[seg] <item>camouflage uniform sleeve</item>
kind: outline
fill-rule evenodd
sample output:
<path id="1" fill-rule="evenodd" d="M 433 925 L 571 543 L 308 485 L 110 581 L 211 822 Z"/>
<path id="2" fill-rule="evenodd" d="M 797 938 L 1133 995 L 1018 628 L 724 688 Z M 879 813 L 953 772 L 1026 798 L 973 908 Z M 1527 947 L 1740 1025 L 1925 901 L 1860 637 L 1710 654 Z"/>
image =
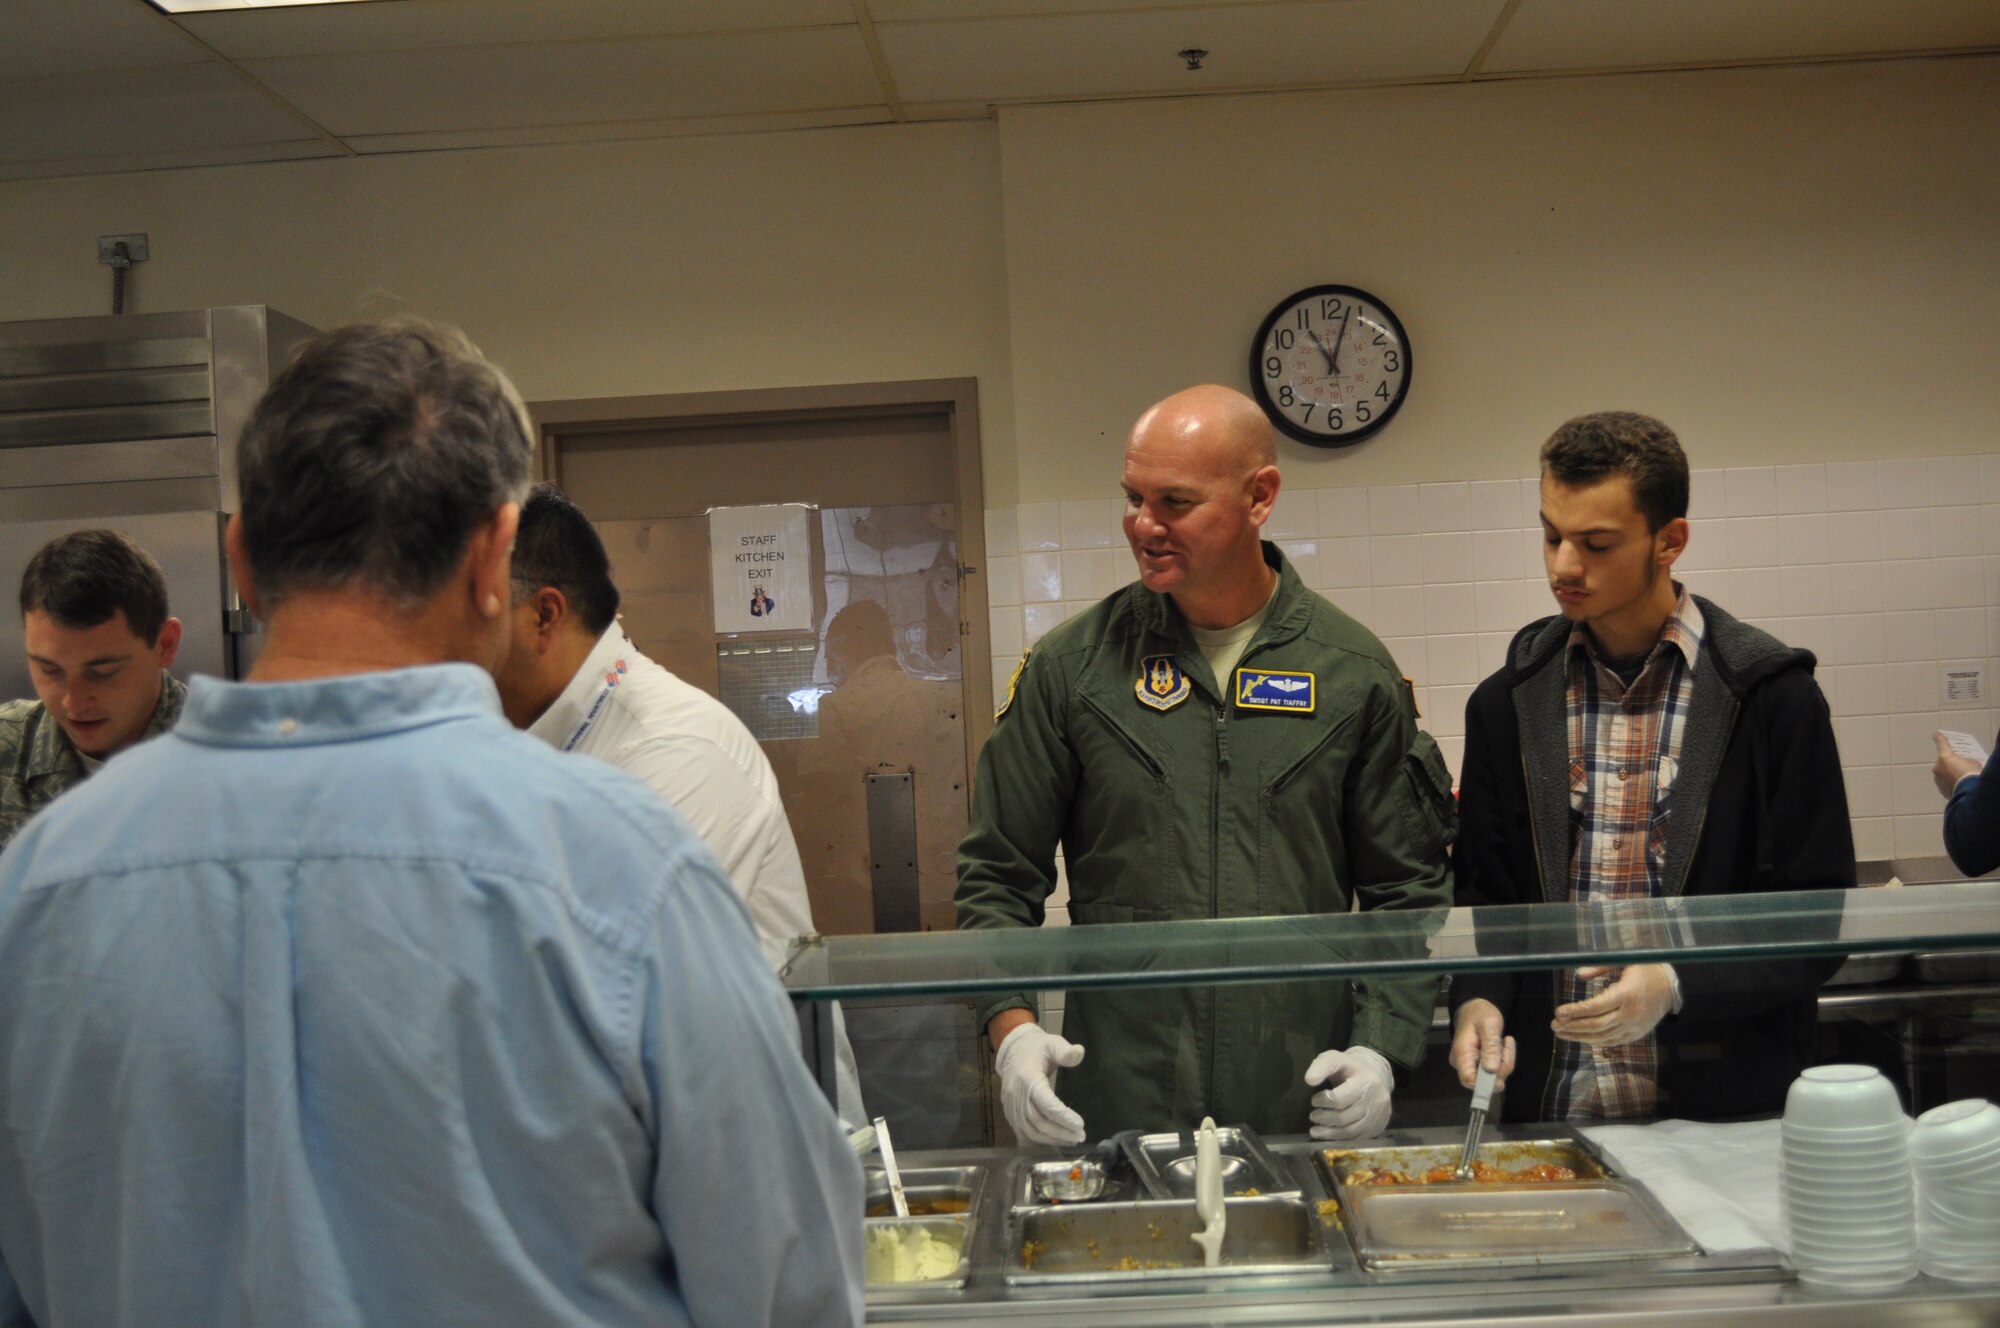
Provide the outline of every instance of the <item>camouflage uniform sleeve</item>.
<path id="1" fill-rule="evenodd" d="M 30 779 L 31 759 L 38 725 L 35 721 L 45 713 L 39 702 L 11 701 L 0 705 L 0 848 L 10 842 L 30 816 L 48 801 L 49 797 L 38 797 L 40 781 Z"/>

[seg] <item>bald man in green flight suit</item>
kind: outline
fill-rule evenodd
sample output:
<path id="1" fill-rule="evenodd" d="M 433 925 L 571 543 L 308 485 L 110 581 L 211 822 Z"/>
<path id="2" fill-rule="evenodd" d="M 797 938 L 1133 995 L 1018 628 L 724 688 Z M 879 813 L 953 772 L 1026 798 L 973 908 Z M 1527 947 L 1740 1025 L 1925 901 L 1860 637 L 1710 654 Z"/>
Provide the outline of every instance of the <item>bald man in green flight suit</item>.
<path id="1" fill-rule="evenodd" d="M 956 910 L 960 929 L 1039 926 L 1063 847 L 1075 924 L 1309 914 L 1449 905 L 1447 849 L 1456 826 L 1448 773 L 1432 739 L 1418 729 L 1410 685 L 1376 636 L 1305 585 L 1278 549 L 1259 537 L 1281 488 L 1272 427 L 1252 400 L 1210 384 L 1171 395 L 1138 419 L 1124 454 L 1125 526 L 1140 579 L 1047 634 L 1025 657 L 979 760 L 971 824 L 959 850 Z M 1262 1131 L 1342 1139 L 1376 1136 L 1389 1122 L 1395 1066 L 1419 1061 L 1437 990 L 1430 976 L 1070 993 L 1062 1037 L 1042 1028 L 1025 996 L 1001 1000 L 985 1012 L 1009 1124 L 1024 1143 L 1073 1143 L 1122 1129 L 1193 1125 L 1205 1114 Z"/>

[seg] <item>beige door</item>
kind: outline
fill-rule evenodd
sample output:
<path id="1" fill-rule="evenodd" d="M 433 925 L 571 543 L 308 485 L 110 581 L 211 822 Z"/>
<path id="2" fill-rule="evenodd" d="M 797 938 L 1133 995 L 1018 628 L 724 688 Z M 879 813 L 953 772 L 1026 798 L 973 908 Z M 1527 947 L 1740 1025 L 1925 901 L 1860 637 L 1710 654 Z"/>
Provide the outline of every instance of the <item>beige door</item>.
<path id="1" fill-rule="evenodd" d="M 981 507 L 965 504 L 965 399 L 955 394 L 938 401 L 836 402 L 814 409 L 713 412 L 714 396 L 698 398 L 699 415 L 668 414 L 673 398 L 636 403 L 546 403 L 535 408 L 548 442 L 549 473 L 593 520 L 606 542 L 623 598 L 623 624 L 643 653 L 730 705 L 758 736 L 778 779 L 804 864 L 817 927 L 828 934 L 874 931 L 879 900 L 915 881 L 915 915 L 926 930 L 951 928 L 955 849 L 966 825 L 970 744 L 985 728 L 968 717 L 991 715 L 983 593 L 968 579 L 980 548 Z M 809 632 L 720 634 L 714 630 L 708 560 L 708 508 L 773 503 L 808 503 L 814 510 L 815 603 Z"/>

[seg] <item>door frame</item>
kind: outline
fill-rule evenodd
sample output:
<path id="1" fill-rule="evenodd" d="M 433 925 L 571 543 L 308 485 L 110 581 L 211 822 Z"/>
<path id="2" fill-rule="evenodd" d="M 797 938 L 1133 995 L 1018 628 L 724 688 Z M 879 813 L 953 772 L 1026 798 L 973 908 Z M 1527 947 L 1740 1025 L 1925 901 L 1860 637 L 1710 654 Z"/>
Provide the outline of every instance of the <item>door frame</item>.
<path id="1" fill-rule="evenodd" d="M 567 437 L 612 432 L 842 419 L 864 416 L 944 413 L 950 433 L 958 529 L 959 609 L 967 791 L 971 789 L 977 756 L 992 726 L 994 708 L 990 621 L 986 594 L 983 485 L 976 378 L 966 377 L 612 397 L 563 399 L 527 403 L 537 431 L 537 468 L 540 478 L 560 485 L 562 448 Z"/>

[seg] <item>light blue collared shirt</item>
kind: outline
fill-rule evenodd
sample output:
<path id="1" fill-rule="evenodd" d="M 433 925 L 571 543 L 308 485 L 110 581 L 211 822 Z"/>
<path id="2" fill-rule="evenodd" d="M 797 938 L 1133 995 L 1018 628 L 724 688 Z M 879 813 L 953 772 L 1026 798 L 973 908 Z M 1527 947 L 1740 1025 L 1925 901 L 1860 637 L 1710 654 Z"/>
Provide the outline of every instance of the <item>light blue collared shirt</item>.
<path id="1" fill-rule="evenodd" d="M 122 755 L 28 823 L 0 864 L 0 1324 L 223 1327 L 858 1324 L 862 1319 L 862 1177 L 833 1112 L 803 1067 L 795 1019 L 763 960 L 742 904 L 694 834 L 649 788 L 606 765 L 566 758 L 505 724 L 486 674 L 459 664 L 289 684 L 194 683 L 177 730 Z"/>

